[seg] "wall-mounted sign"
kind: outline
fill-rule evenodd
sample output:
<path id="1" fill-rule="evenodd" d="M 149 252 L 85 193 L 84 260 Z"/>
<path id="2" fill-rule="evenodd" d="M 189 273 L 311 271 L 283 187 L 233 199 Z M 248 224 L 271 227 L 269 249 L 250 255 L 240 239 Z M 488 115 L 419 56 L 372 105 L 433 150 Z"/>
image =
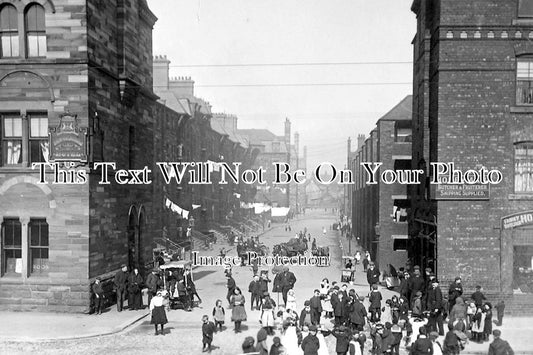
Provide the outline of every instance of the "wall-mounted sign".
<path id="1" fill-rule="evenodd" d="M 488 184 L 436 184 L 432 185 L 434 200 L 490 200 L 490 192 Z"/>
<path id="2" fill-rule="evenodd" d="M 59 161 L 88 162 L 87 141 L 87 128 L 80 128 L 78 125 L 77 116 L 68 113 L 61 115 L 59 124 L 57 127 L 49 129 L 50 143 L 50 154 L 49 161 L 54 162 Z"/>
<path id="3" fill-rule="evenodd" d="M 523 212 L 508 216 L 502 218 L 502 228 L 505 229 L 510 229 L 526 225 L 532 225 L 533 223 L 533 211 L 526 211 L 528 212 Z"/>

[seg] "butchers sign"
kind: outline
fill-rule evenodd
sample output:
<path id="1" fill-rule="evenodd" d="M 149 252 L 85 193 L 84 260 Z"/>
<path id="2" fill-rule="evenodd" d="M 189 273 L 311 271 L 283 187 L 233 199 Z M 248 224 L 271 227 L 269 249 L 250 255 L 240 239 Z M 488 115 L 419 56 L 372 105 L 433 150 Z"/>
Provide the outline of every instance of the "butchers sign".
<path id="1" fill-rule="evenodd" d="M 502 225 L 503 229 L 510 229 L 522 226 L 527 225 L 533 224 L 533 211 L 527 211 L 529 212 L 525 212 L 509 216 L 502 218 Z"/>
<path id="2" fill-rule="evenodd" d="M 88 158 L 87 149 L 87 128 L 80 128 L 78 125 L 77 116 L 66 113 L 62 115 L 58 126 L 50 129 L 50 162 L 62 161 L 87 162 Z"/>
<path id="3" fill-rule="evenodd" d="M 440 184 L 436 185 L 431 185 L 434 189 L 434 194 L 433 195 L 435 200 L 486 200 L 490 199 L 490 192 L 488 184 Z"/>

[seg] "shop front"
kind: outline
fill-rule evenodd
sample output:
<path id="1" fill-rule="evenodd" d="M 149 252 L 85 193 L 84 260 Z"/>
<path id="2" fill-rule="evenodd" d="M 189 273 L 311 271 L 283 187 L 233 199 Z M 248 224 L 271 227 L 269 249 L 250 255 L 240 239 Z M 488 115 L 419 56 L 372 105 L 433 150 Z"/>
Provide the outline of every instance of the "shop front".
<path id="1" fill-rule="evenodd" d="M 501 225 L 501 289 L 502 293 L 517 295 L 528 295 L 533 299 L 533 211 L 527 211 L 503 217 Z"/>

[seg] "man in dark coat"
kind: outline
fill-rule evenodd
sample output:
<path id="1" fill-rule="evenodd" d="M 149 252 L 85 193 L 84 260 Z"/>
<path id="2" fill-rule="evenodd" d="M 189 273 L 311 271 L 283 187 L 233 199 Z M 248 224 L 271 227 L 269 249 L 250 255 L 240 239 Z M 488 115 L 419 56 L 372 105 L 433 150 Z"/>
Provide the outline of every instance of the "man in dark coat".
<path id="1" fill-rule="evenodd" d="M 455 300 L 463 294 L 463 289 L 460 277 L 456 277 L 454 282 L 450 284 L 449 288 L 448 289 L 448 298 L 449 310 L 451 311 L 452 307 L 456 304 Z"/>
<path id="2" fill-rule="evenodd" d="M 420 271 L 419 269 L 416 265 L 412 276 L 408 281 L 408 285 L 411 297 L 409 301 L 410 306 L 412 307 L 413 303 L 413 301 L 417 292 L 421 292 L 422 296 L 423 295 L 425 291 L 424 286 L 424 281 L 422 277 L 420 275 Z"/>
<path id="3" fill-rule="evenodd" d="M 311 318 L 312 324 L 317 325 L 321 324 L 320 323 L 320 318 L 322 311 L 322 306 L 320 296 L 320 291 L 317 289 L 314 290 L 314 296 L 308 301 L 310 301 L 311 313 Z"/>
<path id="4" fill-rule="evenodd" d="M 250 282 L 248 290 L 251 294 L 251 310 L 254 310 L 254 302 L 257 310 L 259 310 L 261 305 L 261 283 L 258 275 L 254 275 L 253 280 Z"/>
<path id="5" fill-rule="evenodd" d="M 231 273 L 227 273 L 226 275 L 227 279 L 227 290 L 228 288 L 227 297 L 228 303 L 230 303 L 230 299 L 233 294 L 234 296 L 234 290 L 235 292 L 236 285 L 235 281 L 232 276 Z"/>
<path id="6" fill-rule="evenodd" d="M 501 334 L 500 330 L 497 329 L 493 331 L 494 340 L 489 346 L 489 348 L 488 355 L 514 355 L 514 352 L 507 341 L 503 340 L 500 338 Z"/>
<path id="7" fill-rule="evenodd" d="M 301 344 L 301 349 L 302 347 L 304 354 L 302 355 L 318 355 L 318 350 L 320 346 L 319 340 L 316 336 L 317 331 L 317 327 L 315 325 L 311 325 L 309 328 L 309 333 L 303 340 Z"/>
<path id="8" fill-rule="evenodd" d="M 372 289 L 372 285 L 377 284 L 379 284 L 379 281 L 380 273 L 375 266 L 376 265 L 372 262 L 371 262 L 367 271 L 367 280 L 369 284 L 370 288 L 370 290 Z"/>
<path id="9" fill-rule="evenodd" d="M 404 277 L 400 279 L 400 284 L 398 292 L 399 292 L 401 298 L 403 296 L 406 300 L 410 300 L 410 288 L 409 290 L 410 275 L 407 271 L 403 273 Z"/>
<path id="10" fill-rule="evenodd" d="M 159 270 L 156 268 L 154 268 L 151 273 L 147 276 L 146 281 L 146 285 L 148 289 L 148 304 L 150 304 L 151 298 L 155 296 L 160 285 L 162 285 L 161 279 L 160 279 L 158 274 Z"/>
<path id="11" fill-rule="evenodd" d="M 115 274 L 114 281 L 114 286 L 116 291 L 117 305 L 117 312 L 121 312 L 123 308 L 123 304 L 126 297 L 127 291 L 127 282 L 128 280 L 127 267 L 124 263 L 120 270 Z"/>
<path id="12" fill-rule="evenodd" d="M 443 319 L 442 313 L 443 311 L 443 301 L 442 292 L 439 286 L 439 281 L 435 278 L 432 282 L 432 288 L 428 291 L 427 295 L 427 299 L 426 308 L 429 312 L 428 326 L 428 331 L 437 331 L 437 325 L 439 335 L 444 336 Z"/>
<path id="13" fill-rule="evenodd" d="M 291 272 L 290 272 L 288 267 L 284 267 L 283 272 L 281 275 L 281 281 L 280 285 L 284 303 L 286 306 L 287 302 L 287 294 L 290 289 L 293 289 L 296 279 L 295 275 Z"/>

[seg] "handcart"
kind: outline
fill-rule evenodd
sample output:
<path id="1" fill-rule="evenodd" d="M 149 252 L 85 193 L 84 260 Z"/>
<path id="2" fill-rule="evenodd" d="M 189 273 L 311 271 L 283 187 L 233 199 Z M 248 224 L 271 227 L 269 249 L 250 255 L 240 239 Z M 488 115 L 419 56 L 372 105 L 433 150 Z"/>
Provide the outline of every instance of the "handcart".
<path id="1" fill-rule="evenodd" d="M 192 271 L 192 263 L 189 261 L 179 260 L 181 261 L 173 261 L 160 266 L 161 271 L 163 274 L 164 289 L 168 292 L 169 300 L 169 307 L 172 309 L 185 309 L 186 307 L 188 297 L 192 298 L 183 282 L 184 276 L 185 270 L 190 270 L 191 280 L 195 280 Z"/>

